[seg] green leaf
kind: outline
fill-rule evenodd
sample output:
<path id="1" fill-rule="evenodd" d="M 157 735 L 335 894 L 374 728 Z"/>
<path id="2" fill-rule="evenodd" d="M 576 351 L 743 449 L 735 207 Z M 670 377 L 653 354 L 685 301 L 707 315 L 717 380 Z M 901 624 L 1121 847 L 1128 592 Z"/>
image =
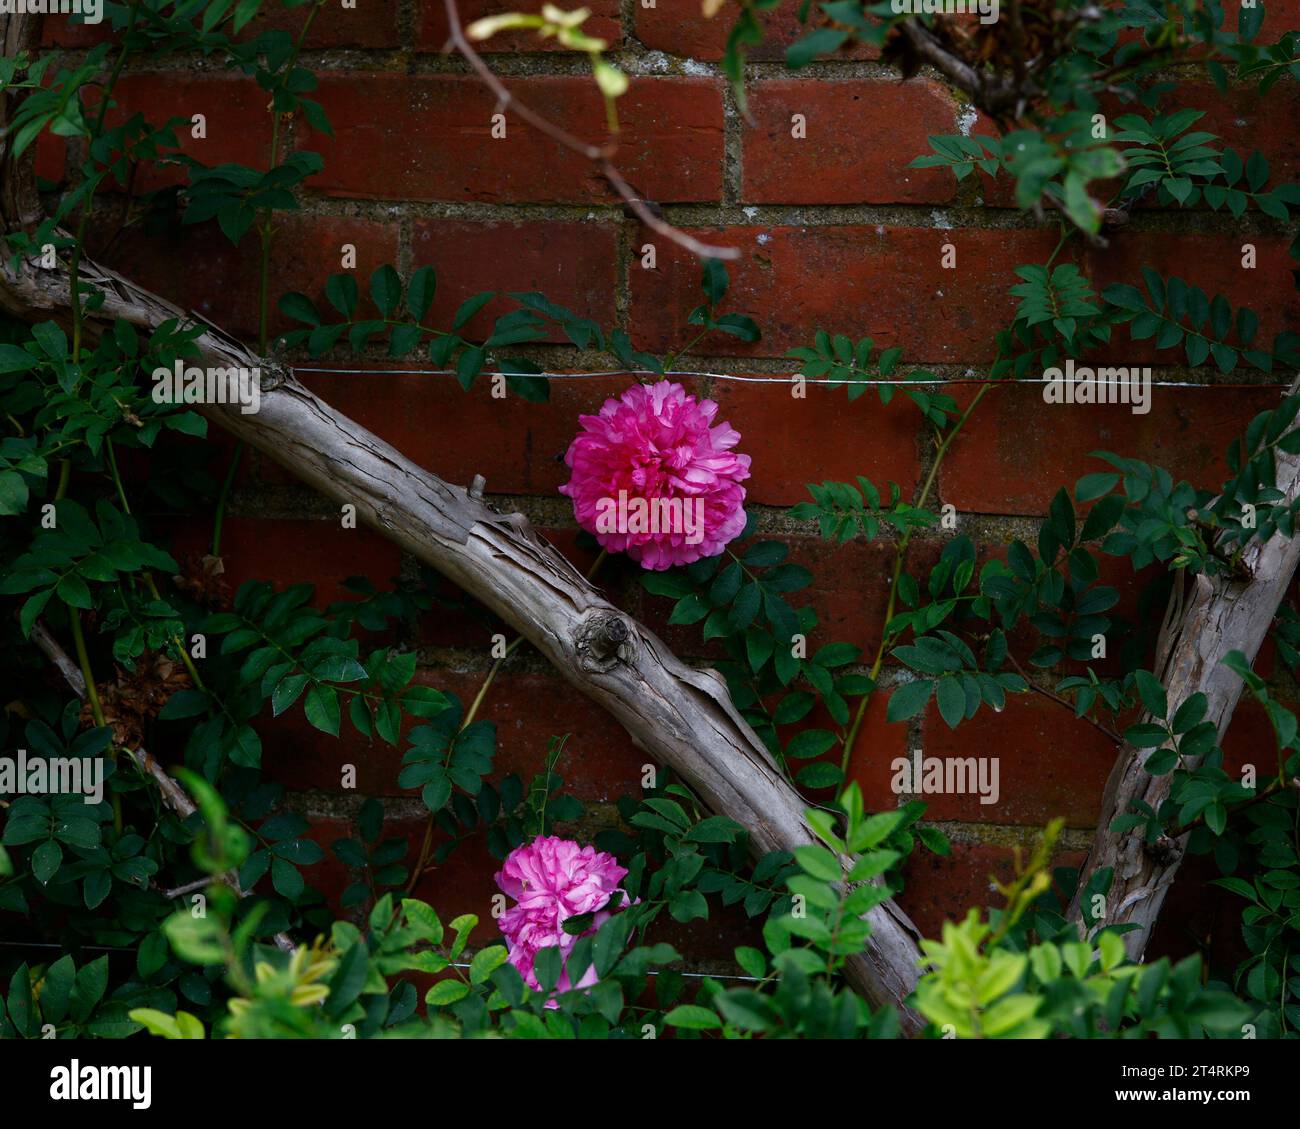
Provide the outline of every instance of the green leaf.
<path id="1" fill-rule="evenodd" d="M 799 772 L 796 777 L 797 782 L 803 787 L 811 789 L 818 789 L 836 787 L 843 782 L 843 774 L 838 765 L 823 761 L 818 761 L 804 766 Z"/>
<path id="2" fill-rule="evenodd" d="M 890 696 L 887 709 L 887 720 L 891 722 L 906 720 L 918 714 L 925 708 L 934 686 L 930 680 L 916 680 L 899 685 Z"/>
<path id="3" fill-rule="evenodd" d="M 408 311 L 416 323 L 421 322 L 430 309 L 436 291 L 436 277 L 433 267 L 423 266 L 414 271 L 409 281 L 406 300 Z"/>
<path id="4" fill-rule="evenodd" d="M 843 878 L 843 872 L 840 862 L 832 852 L 824 847 L 815 844 L 796 847 L 794 851 L 795 858 L 806 873 L 812 877 L 829 882 L 840 882 Z"/>
<path id="5" fill-rule="evenodd" d="M 63 860 L 62 848 L 56 840 L 49 839 L 39 845 L 32 854 L 31 863 L 31 871 L 34 878 L 42 885 L 46 885 L 58 870 Z"/>
<path id="6" fill-rule="evenodd" d="M 333 686 L 316 683 L 309 689 L 305 702 L 305 715 L 307 720 L 314 728 L 336 737 L 339 735 L 340 721 L 340 707 L 337 692 Z"/>
<path id="7" fill-rule="evenodd" d="M 475 294 L 460 305 L 453 318 L 452 327 L 453 331 L 459 331 L 496 295 L 492 290 Z"/>
<path id="8" fill-rule="evenodd" d="M 371 296 L 376 306 L 385 317 L 392 315 L 397 309 L 400 301 L 402 289 L 400 277 L 391 265 L 385 264 L 373 272 L 370 281 Z"/>
<path id="9" fill-rule="evenodd" d="M 1135 683 L 1143 705 L 1154 718 L 1164 722 L 1168 714 L 1168 708 L 1166 692 L 1160 681 L 1148 671 L 1138 670 L 1135 674 Z"/>
<path id="10" fill-rule="evenodd" d="M 671 1010 L 664 1018 L 664 1022 L 671 1026 L 692 1030 L 702 1030 L 722 1027 L 722 1021 L 712 1010 L 696 1005 L 679 1005 Z"/>
<path id="11" fill-rule="evenodd" d="M 479 984 L 485 982 L 494 971 L 506 962 L 509 953 L 504 945 L 493 945 L 485 948 L 476 953 L 471 961 L 469 973 L 471 984 Z"/>
<path id="12" fill-rule="evenodd" d="M 936 699 L 940 714 L 951 730 L 955 729 L 965 716 L 966 704 L 966 696 L 959 679 L 952 677 L 940 678 L 936 685 Z"/>
<path id="13" fill-rule="evenodd" d="M 278 307 L 281 313 L 294 320 L 318 327 L 321 323 L 320 315 L 311 299 L 301 293 L 290 292 L 281 296 L 278 303 Z"/>
<path id="14" fill-rule="evenodd" d="M 435 984 L 428 992 L 425 997 L 425 1004 L 430 1007 L 442 1007 L 456 1002 L 466 997 L 470 991 L 470 986 L 457 979 L 444 979 Z"/>
<path id="15" fill-rule="evenodd" d="M 836 736 L 831 730 L 813 729 L 798 732 L 786 746 L 785 752 L 787 757 L 797 759 L 810 759 L 828 751 L 836 743 Z"/>

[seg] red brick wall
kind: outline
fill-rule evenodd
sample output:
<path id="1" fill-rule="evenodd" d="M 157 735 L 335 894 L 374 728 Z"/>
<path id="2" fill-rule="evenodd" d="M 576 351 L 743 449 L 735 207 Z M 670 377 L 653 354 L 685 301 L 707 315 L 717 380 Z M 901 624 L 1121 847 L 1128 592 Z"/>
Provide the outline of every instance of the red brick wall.
<path id="1" fill-rule="evenodd" d="M 1006 187 L 907 167 L 930 133 L 955 133 L 967 119 L 952 93 L 924 77 L 902 84 L 862 50 L 793 77 L 778 60 L 795 31 L 790 2 L 750 71 L 751 125 L 738 114 L 719 67 L 726 25 L 701 18 L 698 0 L 595 0 L 590 30 L 611 40 L 634 83 L 621 103 L 620 167 L 676 223 L 742 250 L 728 303 L 762 324 L 760 344 L 709 337 L 682 368 L 790 372 L 781 355 L 822 328 L 870 337 L 947 376 L 982 371 L 1009 310 L 1013 266 L 1045 259 L 1056 236 L 1009 208 Z M 272 262 L 271 291 L 318 292 L 346 242 L 356 245 L 362 279 L 379 263 L 438 267 L 438 317 L 476 290 L 538 290 L 655 351 L 681 347 L 686 312 L 698 302 L 699 264 L 660 238 L 656 269 L 642 270 L 637 249 L 653 238 L 626 215 L 591 168 L 515 118 L 504 141 L 488 137 L 494 98 L 439 51 L 446 37 L 441 0 L 360 1 L 356 11 L 325 5 L 305 52 L 338 135 L 331 139 L 290 128 L 284 145 L 317 149 L 327 160 L 296 214 L 283 218 Z M 889 761 L 919 743 L 936 755 L 1000 754 L 1003 803 L 942 798 L 930 809 L 957 841 L 950 859 L 918 859 L 902 902 L 927 932 L 987 895 L 987 874 L 1007 865 L 1011 846 L 1055 815 L 1066 816 L 1074 859 L 1092 827 L 1113 753 L 1104 738 L 1037 696 L 952 731 L 932 712 L 912 726 L 885 723 L 882 699 L 872 705 L 853 771 L 874 807 L 891 806 Z M 1055 488 L 1094 468 L 1086 453 L 1104 447 L 1159 462 L 1205 486 L 1215 484 L 1224 445 L 1270 398 L 1263 390 L 1158 390 L 1150 416 L 1113 408 L 1042 410 L 1032 389 L 1002 388 L 987 398 L 941 470 L 938 499 L 960 510 L 960 527 L 985 550 L 1031 532 Z M 567 503 L 555 494 L 577 418 L 621 385 L 616 379 L 558 383 L 545 406 L 462 393 L 448 377 L 383 374 L 311 376 L 320 395 L 440 475 L 461 483 L 482 472 L 502 504 L 526 510 L 567 550 L 575 534 Z M 804 498 L 804 483 L 860 473 L 913 490 L 930 457 L 930 438 L 905 403 L 882 408 L 871 395 L 848 407 L 842 392 L 818 388 L 794 402 L 782 387 L 702 381 L 755 459 L 749 497 L 768 529 L 787 529 L 781 509 Z M 1264 335 L 1298 323 L 1285 234 L 1271 221 L 1197 213 L 1141 216 L 1108 252 L 1076 256 L 1099 283 L 1130 278 L 1147 263 L 1258 309 Z M 372 532 L 341 530 L 331 513 L 265 459 L 250 459 L 241 475 L 224 546 L 231 579 L 315 580 L 323 604 L 348 574 L 367 573 L 380 584 L 404 567 L 397 550 Z M 642 756 L 610 718 L 523 656 L 498 678 L 482 715 L 499 723 L 501 771 L 538 769 L 550 734 L 573 733 L 562 771 L 579 797 L 597 809 L 637 786 Z M 130 235 L 110 252 L 117 266 L 241 334 L 256 332 L 255 239 L 235 250 L 210 226 L 148 239 Z M 266 164 L 269 127 L 264 96 L 251 81 L 183 62 L 161 73 L 132 73 L 119 90 L 124 104 L 154 117 L 206 113 L 209 137 L 184 146 L 202 161 Z M 356 799 L 337 795 L 340 764 L 358 764 L 361 793 L 395 798 L 399 753 L 350 738 L 335 743 L 291 719 L 266 726 L 266 766 L 318 820 L 323 842 L 336 836 Z M 827 546 L 802 528 L 792 536 L 795 558 L 812 566 L 821 637 L 873 646 L 882 625 L 889 545 Z M 584 137 L 601 138 L 604 114 L 583 60 L 513 37 L 484 47 L 519 98 Z M 1300 93 L 1285 81 L 1261 100 L 1248 90 L 1222 98 L 1200 83 L 1186 95 L 1232 146 L 1264 149 L 1278 178 L 1300 175 Z M 436 612 L 408 642 L 423 648 L 427 680 L 470 698 L 489 663 L 487 631 L 472 617 Z M 492 862 L 474 845 L 432 875 L 419 892 L 450 911 L 487 912 Z M 613 571 L 616 594 L 687 656 L 706 654 L 696 630 L 665 626 L 665 608 Z M 1190 897 L 1171 905 L 1170 937 L 1213 928 L 1212 909 Z M 1258 755 L 1268 730 L 1246 705 L 1229 741 L 1237 757 Z M 698 959 L 724 954 L 738 932 L 727 920 L 694 932 Z M 609 367 L 560 345 L 538 355 L 553 367 Z M 1300 2 L 1270 4 L 1266 32 L 1300 25 Z M 179 528 L 179 547 L 203 548 L 207 524 Z M 1258 245 L 1259 268 L 1240 270 L 1239 244 Z M 941 542 L 920 538 L 912 560 L 933 561 Z M 58 178 L 63 156 L 47 147 L 41 172 Z M 417 843 L 418 809 L 394 804 Z M 48 42 L 79 49 L 86 35 L 51 33 Z M 791 138 L 790 114 L 806 115 L 807 138 Z M 957 247 L 957 269 L 940 268 L 942 244 Z M 514 5 L 473 0 L 465 17 Z M 334 863 L 323 881 L 336 891 L 347 878 Z M 1130 608 L 1135 587 L 1116 569 Z M 470 329 L 488 325 L 494 305 Z"/>

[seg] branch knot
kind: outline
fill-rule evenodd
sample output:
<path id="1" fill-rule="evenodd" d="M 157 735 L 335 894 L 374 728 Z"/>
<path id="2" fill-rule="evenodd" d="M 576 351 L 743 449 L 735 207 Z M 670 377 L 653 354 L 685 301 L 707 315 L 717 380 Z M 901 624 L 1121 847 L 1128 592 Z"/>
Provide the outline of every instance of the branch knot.
<path id="1" fill-rule="evenodd" d="M 633 651 L 633 636 L 626 619 L 612 612 L 600 612 L 586 619 L 578 629 L 575 640 L 575 650 L 579 661 L 585 670 L 607 671 L 619 662 L 626 662 L 631 659 Z"/>

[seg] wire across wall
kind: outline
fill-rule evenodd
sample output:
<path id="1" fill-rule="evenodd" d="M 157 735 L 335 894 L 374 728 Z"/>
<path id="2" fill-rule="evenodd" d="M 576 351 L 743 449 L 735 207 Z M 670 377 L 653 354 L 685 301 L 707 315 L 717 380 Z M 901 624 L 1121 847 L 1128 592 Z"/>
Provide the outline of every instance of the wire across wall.
<path id="1" fill-rule="evenodd" d="M 938 377 L 915 379 L 908 377 L 860 380 L 848 378 L 806 377 L 797 372 L 786 374 L 743 374 L 687 370 L 653 371 L 646 368 L 567 372 L 511 373 L 485 370 L 478 375 L 507 378 L 518 376 L 549 380 L 593 380 L 620 377 L 639 377 L 701 379 L 741 383 L 794 385 L 798 379 L 807 385 L 907 388 L 926 387 L 994 385 L 1017 386 L 1044 385 L 1059 382 L 1051 378 Z M 456 370 L 413 368 L 341 368 L 293 365 L 294 372 L 336 375 L 400 375 L 457 376 Z M 1250 382 L 1202 382 L 1151 379 L 1150 387 L 1211 390 L 1284 389 L 1291 387 L 1291 382 L 1254 381 Z"/>

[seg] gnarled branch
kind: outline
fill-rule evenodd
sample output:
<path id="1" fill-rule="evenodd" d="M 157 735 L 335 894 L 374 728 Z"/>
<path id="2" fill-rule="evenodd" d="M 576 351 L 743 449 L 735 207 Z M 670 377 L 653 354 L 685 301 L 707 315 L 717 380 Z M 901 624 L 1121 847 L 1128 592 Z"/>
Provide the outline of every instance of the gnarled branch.
<path id="1" fill-rule="evenodd" d="M 234 338 L 87 258 L 81 262 L 81 292 L 99 292 L 103 303 L 86 314 L 85 332 L 92 337 L 120 318 L 148 333 L 168 319 L 207 327 L 195 343 L 203 365 L 261 370 L 263 390 L 257 414 L 243 414 L 238 405 L 202 405 L 203 414 L 275 460 L 330 499 L 355 505 L 358 518 L 455 582 L 529 639 L 569 682 L 618 718 L 637 746 L 681 775 L 709 808 L 746 826 L 756 854 L 813 843 L 816 839 L 804 819 L 805 802 L 778 770 L 768 751 L 736 709 L 719 674 L 685 665 L 653 634 L 605 600 L 521 515 L 501 515 L 467 490 L 439 479 L 318 399 L 281 364 L 257 356 Z M 924 1021 L 903 1004 L 919 977 L 919 933 L 893 901 L 886 901 L 868 914 L 873 931 L 866 950 L 847 961 L 846 977 L 870 1002 L 900 1006 L 903 1031 L 915 1034 Z M 0 264 L 0 308 L 24 320 L 67 319 L 71 308 L 68 273 L 62 265 L 47 270 L 28 257 L 13 265 L 7 256 Z M 0 174 L 14 171 L 0 147 Z M 6 230 L 20 217 L 5 215 Z"/>

